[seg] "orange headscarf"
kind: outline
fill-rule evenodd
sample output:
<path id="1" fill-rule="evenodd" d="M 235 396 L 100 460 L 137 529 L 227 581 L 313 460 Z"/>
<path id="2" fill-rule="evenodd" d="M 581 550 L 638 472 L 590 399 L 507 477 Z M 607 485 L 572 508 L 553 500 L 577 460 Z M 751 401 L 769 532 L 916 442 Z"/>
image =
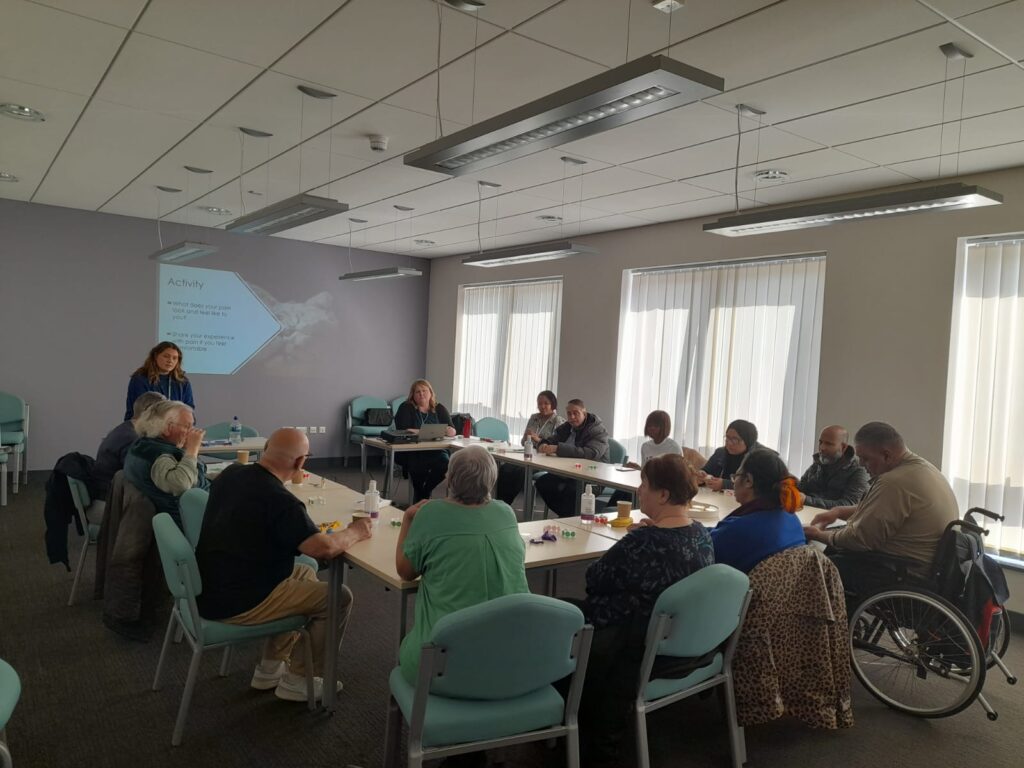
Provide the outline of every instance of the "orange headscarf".
<path id="1" fill-rule="evenodd" d="M 779 496 L 781 505 L 787 512 L 794 513 L 803 507 L 804 503 L 804 496 L 797 487 L 797 482 L 794 477 L 790 476 L 782 480 L 779 484 Z"/>

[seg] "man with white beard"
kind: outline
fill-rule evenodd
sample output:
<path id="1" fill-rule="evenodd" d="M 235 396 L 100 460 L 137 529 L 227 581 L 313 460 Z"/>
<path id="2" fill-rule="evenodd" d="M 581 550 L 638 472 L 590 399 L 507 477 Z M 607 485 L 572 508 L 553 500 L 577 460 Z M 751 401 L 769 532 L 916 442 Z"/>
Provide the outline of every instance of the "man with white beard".
<path id="1" fill-rule="evenodd" d="M 865 494 L 869 485 L 868 473 L 860 464 L 855 454 L 853 446 L 849 445 L 849 433 L 843 426 L 833 425 L 823 429 L 819 437 L 819 452 L 814 455 L 812 464 L 803 475 L 798 484 L 799 489 L 805 496 L 805 505 L 826 509 L 841 506 L 855 506 Z"/>

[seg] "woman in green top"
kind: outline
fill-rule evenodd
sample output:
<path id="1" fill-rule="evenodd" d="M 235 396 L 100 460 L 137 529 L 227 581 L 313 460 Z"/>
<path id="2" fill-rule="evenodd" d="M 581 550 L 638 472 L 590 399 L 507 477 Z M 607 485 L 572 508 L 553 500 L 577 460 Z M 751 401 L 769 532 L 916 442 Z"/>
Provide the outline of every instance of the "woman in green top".
<path id="1" fill-rule="evenodd" d="M 449 613 L 505 595 L 528 592 L 524 563 L 525 547 L 512 509 L 506 503 L 490 499 L 490 490 L 496 481 L 497 468 L 493 458 L 483 447 L 469 447 L 455 452 L 447 466 L 448 496 L 445 500 L 425 500 L 406 510 L 396 549 L 397 573 L 405 580 L 421 579 L 415 606 L 415 623 L 400 645 L 400 665 L 407 682 L 415 685 L 422 643 L 428 640 L 435 622 Z"/>

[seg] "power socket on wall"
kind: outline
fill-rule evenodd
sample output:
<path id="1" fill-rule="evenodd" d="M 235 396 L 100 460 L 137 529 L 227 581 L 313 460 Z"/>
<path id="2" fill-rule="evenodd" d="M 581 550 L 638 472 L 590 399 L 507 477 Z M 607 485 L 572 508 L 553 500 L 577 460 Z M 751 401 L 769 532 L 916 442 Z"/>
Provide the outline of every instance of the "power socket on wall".
<path id="1" fill-rule="evenodd" d="M 326 426 L 319 426 L 318 431 L 319 434 L 326 434 Z"/>

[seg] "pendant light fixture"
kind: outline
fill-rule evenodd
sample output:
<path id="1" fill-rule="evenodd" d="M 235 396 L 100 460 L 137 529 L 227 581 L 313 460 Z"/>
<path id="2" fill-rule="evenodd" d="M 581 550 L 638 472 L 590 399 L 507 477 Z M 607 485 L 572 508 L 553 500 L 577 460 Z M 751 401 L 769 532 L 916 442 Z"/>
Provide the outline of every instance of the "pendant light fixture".
<path id="1" fill-rule="evenodd" d="M 164 263 L 179 263 L 192 260 L 216 253 L 219 248 L 204 243 L 193 241 L 184 241 L 164 248 L 161 229 L 162 212 L 160 203 L 161 199 L 161 193 L 174 194 L 180 193 L 182 189 L 165 185 L 157 185 L 157 230 L 159 246 L 159 250 L 149 255 L 148 259 Z"/>

